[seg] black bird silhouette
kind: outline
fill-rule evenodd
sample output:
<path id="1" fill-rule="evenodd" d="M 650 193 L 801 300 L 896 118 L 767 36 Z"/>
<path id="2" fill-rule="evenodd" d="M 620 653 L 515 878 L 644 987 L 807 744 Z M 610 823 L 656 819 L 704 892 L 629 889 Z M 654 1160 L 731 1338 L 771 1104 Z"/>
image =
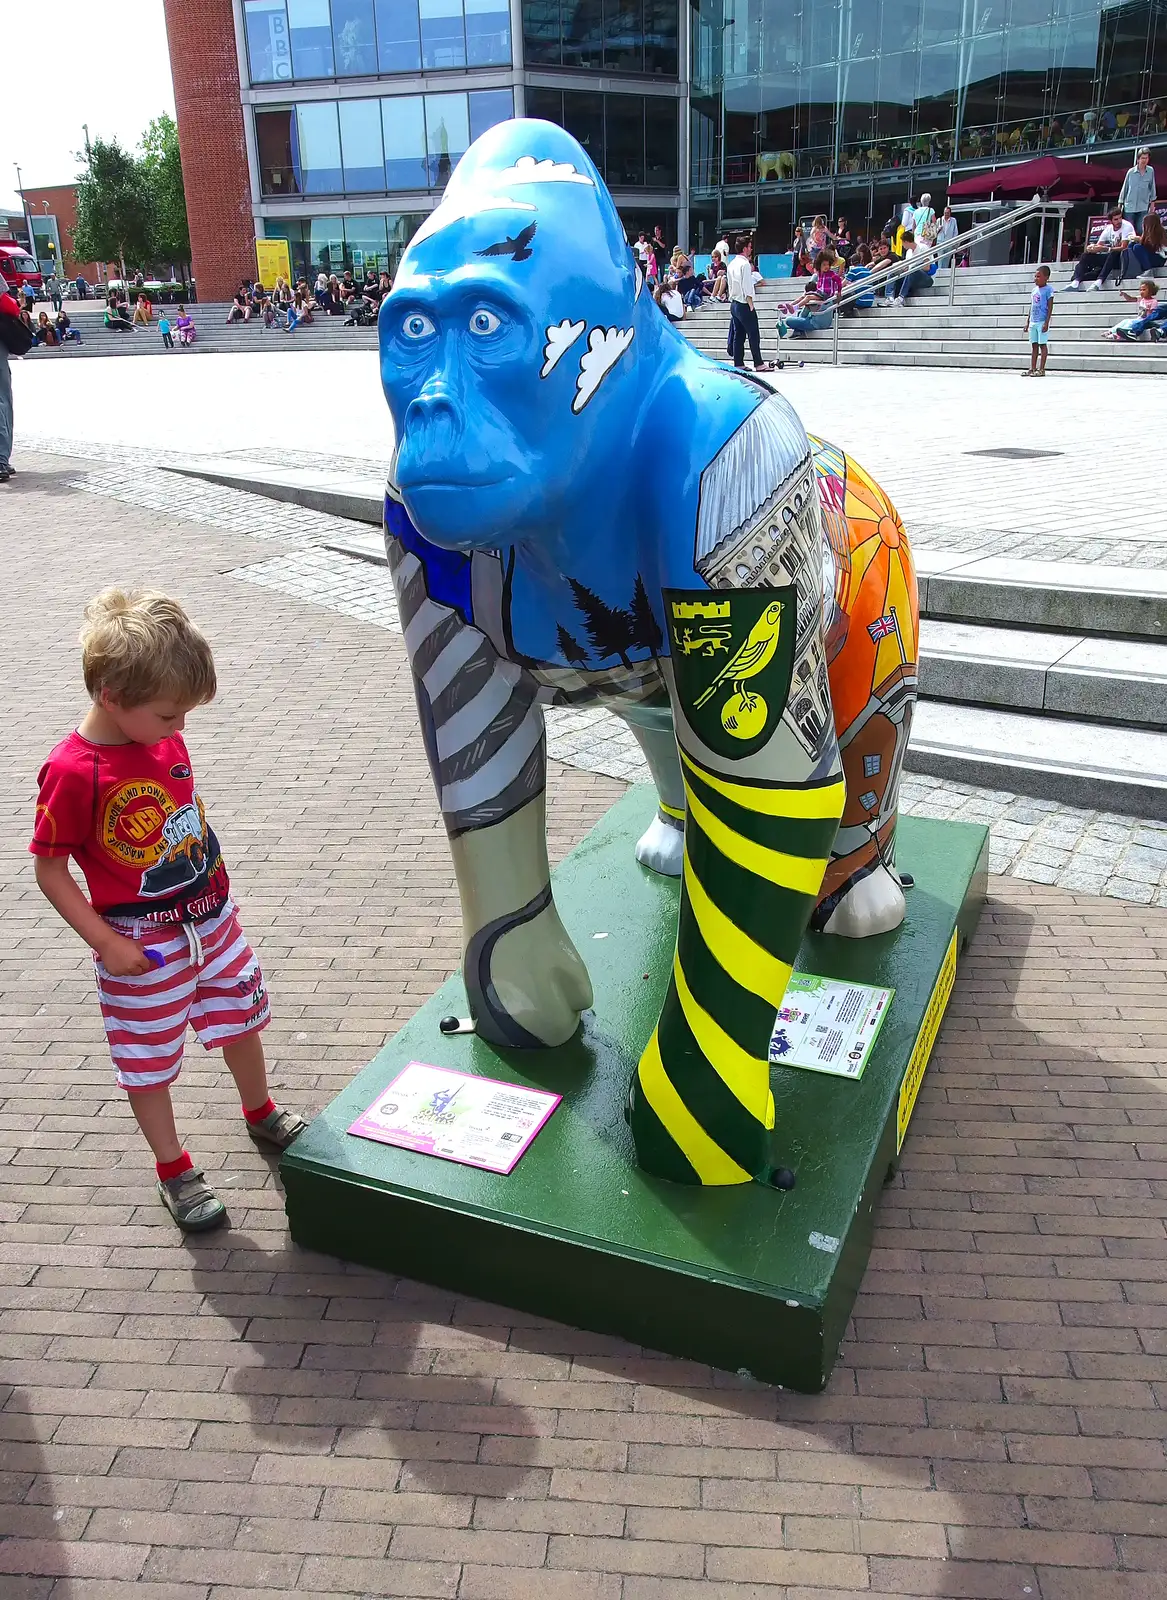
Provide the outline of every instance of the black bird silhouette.
<path id="1" fill-rule="evenodd" d="M 536 232 L 537 224 L 531 223 L 514 237 L 509 237 L 475 253 L 482 257 L 509 255 L 517 262 L 528 259 L 532 253 L 529 246 Z"/>

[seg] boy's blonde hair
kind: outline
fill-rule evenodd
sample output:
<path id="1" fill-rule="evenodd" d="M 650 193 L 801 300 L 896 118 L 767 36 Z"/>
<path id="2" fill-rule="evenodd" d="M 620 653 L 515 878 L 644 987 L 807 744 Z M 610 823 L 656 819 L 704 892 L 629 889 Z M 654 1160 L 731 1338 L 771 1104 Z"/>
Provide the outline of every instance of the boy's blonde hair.
<path id="1" fill-rule="evenodd" d="M 217 683 L 212 651 L 202 632 L 191 622 L 180 602 L 160 592 L 149 590 L 125 591 L 115 587 L 103 591 L 87 605 L 80 635 L 83 677 L 88 694 L 96 701 L 104 689 L 114 701 L 127 710 L 157 699 L 172 699 L 177 705 L 192 706 L 209 702 L 216 693 Z"/>

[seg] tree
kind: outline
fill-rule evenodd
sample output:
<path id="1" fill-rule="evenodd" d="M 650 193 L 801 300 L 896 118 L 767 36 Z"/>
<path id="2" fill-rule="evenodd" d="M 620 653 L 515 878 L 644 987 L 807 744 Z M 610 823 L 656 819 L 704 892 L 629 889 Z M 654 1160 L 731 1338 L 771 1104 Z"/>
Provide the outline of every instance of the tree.
<path id="1" fill-rule="evenodd" d="M 648 650 L 653 655 L 658 655 L 663 647 L 664 639 L 652 609 L 642 576 L 638 573 L 630 610 L 632 625 L 633 643 Z"/>
<path id="2" fill-rule="evenodd" d="M 559 650 L 564 659 L 574 666 L 581 666 L 586 664 L 587 656 L 583 648 L 573 636 L 562 624 L 557 624 L 557 642 Z"/>
<path id="3" fill-rule="evenodd" d="M 191 251 L 177 128 L 173 119 L 164 113 L 150 122 L 141 139 L 142 160 L 141 165 L 152 203 L 153 225 L 150 254 L 155 261 L 178 264 L 184 268 L 190 259 Z"/>
<path id="4" fill-rule="evenodd" d="M 95 139 L 85 150 L 85 167 L 78 180 L 78 218 L 73 237 L 73 251 L 77 258 L 100 262 L 117 259 L 124 280 L 128 267 L 144 268 L 150 260 L 153 235 L 153 201 L 141 163 L 123 149 L 117 140 Z"/>
<path id="5" fill-rule="evenodd" d="M 584 616 L 586 631 L 592 646 L 600 659 L 616 654 L 626 668 L 631 665 L 626 652 L 633 642 L 632 631 L 632 619 L 630 613 L 619 608 L 610 606 L 596 594 L 573 578 L 568 579 L 577 606 Z"/>

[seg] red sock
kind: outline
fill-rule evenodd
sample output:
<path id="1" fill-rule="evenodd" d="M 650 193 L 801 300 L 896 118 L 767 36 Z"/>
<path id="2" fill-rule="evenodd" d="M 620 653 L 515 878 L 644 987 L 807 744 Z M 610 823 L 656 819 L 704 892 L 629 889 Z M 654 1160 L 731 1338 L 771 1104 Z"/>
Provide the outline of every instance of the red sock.
<path id="1" fill-rule="evenodd" d="M 189 1154 L 184 1150 L 180 1157 L 170 1162 L 156 1162 L 156 1169 L 159 1180 L 165 1182 L 192 1168 L 194 1164 Z"/>
<path id="2" fill-rule="evenodd" d="M 250 1111 L 244 1106 L 243 1111 L 246 1122 L 251 1125 L 255 1125 L 261 1122 L 277 1109 L 274 1100 L 269 1096 L 266 1102 L 259 1107 Z"/>

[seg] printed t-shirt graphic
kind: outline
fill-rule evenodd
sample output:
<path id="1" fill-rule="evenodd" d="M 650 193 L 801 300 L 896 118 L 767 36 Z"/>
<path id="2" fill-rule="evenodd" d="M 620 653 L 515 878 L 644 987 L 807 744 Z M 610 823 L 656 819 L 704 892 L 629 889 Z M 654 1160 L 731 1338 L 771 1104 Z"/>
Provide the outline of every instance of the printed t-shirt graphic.
<path id="1" fill-rule="evenodd" d="M 94 910 L 170 922 L 198 920 L 214 915 L 228 900 L 229 882 L 217 840 L 207 823 L 183 739 L 176 734 L 153 745 L 98 745 L 74 731 L 54 749 L 38 775 L 39 797 L 31 852 L 47 856 L 72 856 L 83 871 Z"/>

